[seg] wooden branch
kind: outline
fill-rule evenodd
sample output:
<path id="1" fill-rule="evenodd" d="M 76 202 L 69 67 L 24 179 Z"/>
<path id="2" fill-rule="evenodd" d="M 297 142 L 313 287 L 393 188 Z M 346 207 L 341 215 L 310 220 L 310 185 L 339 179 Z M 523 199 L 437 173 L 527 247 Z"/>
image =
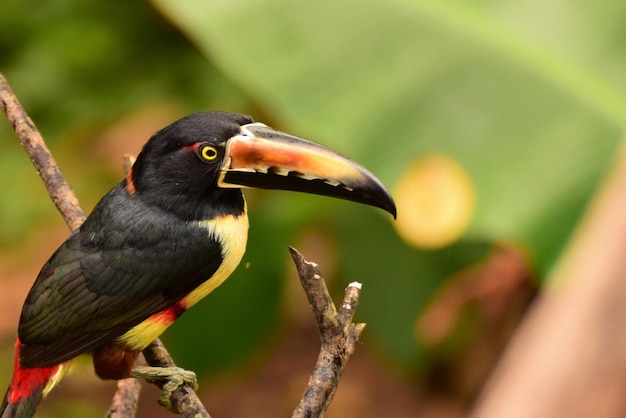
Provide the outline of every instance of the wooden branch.
<path id="1" fill-rule="evenodd" d="M 64 177 L 36 127 L 16 97 L 4 75 L 0 73 L 0 105 L 8 120 L 44 183 L 53 202 L 63 217 L 71 231 L 77 230 L 85 219 L 85 215 L 73 191 Z M 124 382 L 114 397 L 111 409 L 119 410 L 122 404 L 129 406 L 123 410 L 129 415 L 116 415 L 120 417 L 133 417 L 140 384 Z M 172 397 L 172 405 L 180 411 L 189 410 L 190 403 L 198 410 L 204 410 L 204 406 L 200 402 L 194 390 L 189 385 L 177 392 Z M 174 365 L 173 361 L 158 339 L 143 351 L 150 366 L 163 367 Z M 132 158 L 126 157 L 125 164 L 132 164 Z M 208 413 L 200 416 L 209 417 Z"/>
<path id="2" fill-rule="evenodd" d="M 291 417 L 322 417 L 326 411 L 338 386 L 345 365 L 354 352 L 360 335 L 366 324 L 353 324 L 352 320 L 360 294 L 361 284 L 354 282 L 348 285 L 340 308 L 336 309 L 317 264 L 305 260 L 295 249 L 290 247 L 290 251 L 298 272 L 302 284 L 316 319 L 321 339 L 321 347 L 317 362 L 311 374 L 302 399 Z"/>
<path id="3" fill-rule="evenodd" d="M 626 147 L 623 145 L 615 166 L 592 203 L 572 240 L 550 278 L 548 287 L 516 334 L 477 404 L 473 417 L 541 418 L 554 417 L 580 417 L 609 418 L 626 416 L 626 319 Z"/>
<path id="4" fill-rule="evenodd" d="M 106 416 L 108 418 L 134 418 L 137 408 L 141 386 L 140 381 L 135 378 L 129 378 L 127 379 L 122 379 L 117 381 L 117 388 Z"/>
<path id="5" fill-rule="evenodd" d="M 204 407 L 191 385 L 184 383 L 175 390 L 171 397 L 172 403 L 185 418 L 210 418 L 209 414 Z M 148 364 L 152 365 L 157 364 L 161 367 L 176 367 L 163 344 L 157 339 L 147 348 L 142 352 Z M 156 385 L 161 389 L 164 382 L 155 382 Z"/>

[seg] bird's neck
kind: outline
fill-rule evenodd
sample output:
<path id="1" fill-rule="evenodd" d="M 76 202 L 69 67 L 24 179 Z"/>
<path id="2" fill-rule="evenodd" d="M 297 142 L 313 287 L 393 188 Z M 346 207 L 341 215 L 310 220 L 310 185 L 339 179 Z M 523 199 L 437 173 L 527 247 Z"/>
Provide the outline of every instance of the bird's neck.
<path id="1" fill-rule="evenodd" d="M 245 214 L 245 201 L 242 193 L 240 189 L 222 189 L 216 188 L 209 192 L 200 194 L 176 193 L 166 193 L 154 191 L 141 192 L 138 197 L 147 203 L 154 205 L 167 212 L 176 216 L 185 221 L 202 221 L 209 220 L 225 216 L 233 216 L 237 217 Z"/>

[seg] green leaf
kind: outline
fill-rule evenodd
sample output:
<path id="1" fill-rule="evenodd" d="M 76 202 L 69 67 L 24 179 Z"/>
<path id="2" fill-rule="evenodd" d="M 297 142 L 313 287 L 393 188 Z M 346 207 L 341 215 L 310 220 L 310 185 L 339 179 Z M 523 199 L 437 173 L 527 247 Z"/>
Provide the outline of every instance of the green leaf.
<path id="1" fill-rule="evenodd" d="M 585 6 L 554 5 L 581 19 L 561 34 L 521 31 L 528 25 L 535 25 L 536 13 L 515 14 L 521 7 L 510 4 L 414 1 L 347 0 L 310 2 L 282 0 L 198 1 L 153 0 L 155 4 L 195 42 L 214 63 L 294 131 L 332 146 L 364 163 L 390 185 L 412 161 L 427 152 L 445 153 L 456 159 L 469 173 L 477 192 L 477 210 L 466 235 L 477 238 L 518 240 L 530 248 L 544 269 L 551 265 L 594 186 L 611 160 L 626 114 L 626 101 L 614 75 L 606 78 L 607 69 L 597 66 L 598 46 L 608 54 L 616 52 L 602 36 L 589 40 Z M 551 228 L 553 213 L 563 213 L 570 223 Z M 576 42 L 583 52 L 573 56 L 562 47 Z M 561 42 L 545 42 L 549 35 Z"/>
<path id="2" fill-rule="evenodd" d="M 320 0 L 315 2 L 286 0 L 153 0 L 154 4 L 200 47 L 209 60 L 266 110 L 285 129 L 333 147 L 367 166 L 388 185 L 392 185 L 413 161 L 429 153 L 441 153 L 455 159 L 469 175 L 476 194 L 476 210 L 462 239 L 484 242 L 501 240 L 516 241 L 526 246 L 540 273 L 548 270 L 555 261 L 594 190 L 612 160 L 626 119 L 625 82 L 626 62 L 621 40 L 623 7 L 607 0 L 599 3 L 487 1 L 482 2 L 407 0 Z M 450 271 L 447 258 L 438 253 L 422 254 L 403 245 L 380 217 L 363 218 L 342 211 L 338 214 L 321 214 L 351 228 L 352 232 L 342 231 L 342 264 L 347 280 L 361 280 L 366 283 L 360 311 L 377 341 L 398 359 L 409 364 L 417 353 L 409 328 L 431 293 Z M 368 279 L 375 285 L 374 295 L 368 295 Z M 314 203 L 315 207 L 340 207 L 334 204 Z M 400 320 L 403 324 L 397 333 L 393 328 Z M 386 269 L 385 284 L 378 278 Z M 394 319 L 387 311 L 402 314 Z"/>

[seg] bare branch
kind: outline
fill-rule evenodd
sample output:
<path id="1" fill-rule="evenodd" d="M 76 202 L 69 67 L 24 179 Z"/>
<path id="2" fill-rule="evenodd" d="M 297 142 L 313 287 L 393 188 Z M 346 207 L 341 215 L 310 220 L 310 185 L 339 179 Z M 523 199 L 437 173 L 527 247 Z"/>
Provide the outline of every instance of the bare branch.
<path id="1" fill-rule="evenodd" d="M 108 418 L 134 418 L 138 403 L 141 386 L 140 380 L 133 378 L 119 380 L 117 383 L 117 388 L 106 416 Z"/>
<path id="2" fill-rule="evenodd" d="M 133 155 L 129 154 L 125 154 L 123 158 L 123 164 L 124 172 L 128 172 L 132 167 L 136 159 L 137 158 Z"/>
<path id="3" fill-rule="evenodd" d="M 329 405 L 338 386 L 341 375 L 347 362 L 354 352 L 360 335 L 366 324 L 354 324 L 352 321 L 360 293 L 361 284 L 356 282 L 351 283 L 347 288 L 340 308 L 336 310 L 317 264 L 306 261 L 295 249 L 289 248 L 302 284 L 316 319 L 321 339 L 321 347 L 317 362 L 312 372 L 306 389 L 302 399 L 291 417 L 319 417 L 323 416 Z"/>
<path id="4" fill-rule="evenodd" d="M 211 418 L 193 389 L 188 383 L 184 383 L 175 390 L 171 397 L 171 402 L 185 418 Z M 143 354 L 148 364 L 153 365 L 158 364 L 158 367 L 176 367 L 163 344 L 157 339 L 144 350 Z M 155 384 L 161 388 L 164 382 L 156 382 Z"/>
<path id="5" fill-rule="evenodd" d="M 76 230 L 85 221 L 85 215 L 73 191 L 64 177 L 35 125 L 17 99 L 4 75 L 0 73 L 0 105 L 23 147 L 26 151 L 43 181 L 53 202 L 72 231 Z M 116 415 L 120 417 L 133 417 L 140 387 L 139 383 L 126 382 L 118 385 L 118 391 L 115 395 L 110 411 L 123 404 L 128 407 L 123 410 L 129 415 Z M 174 365 L 173 361 L 158 338 L 144 352 L 150 366 L 163 367 Z M 172 395 L 172 405 L 180 411 L 187 410 L 190 403 L 199 409 L 204 409 L 193 389 L 185 384 L 185 388 L 175 392 L 176 396 Z M 128 155 L 125 159 L 125 164 L 129 166 L 135 161 Z M 158 351 L 159 355 L 153 355 L 154 350 Z M 201 416 L 208 417 L 208 413 Z"/>

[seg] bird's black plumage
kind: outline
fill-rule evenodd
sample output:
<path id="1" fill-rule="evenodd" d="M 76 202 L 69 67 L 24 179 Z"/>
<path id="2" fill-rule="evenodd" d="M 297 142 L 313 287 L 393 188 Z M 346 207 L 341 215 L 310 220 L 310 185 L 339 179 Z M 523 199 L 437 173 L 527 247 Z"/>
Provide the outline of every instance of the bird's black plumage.
<path id="1" fill-rule="evenodd" d="M 131 179 L 124 180 L 101 199 L 85 222 L 52 256 L 41 271 L 24 304 L 19 327 L 21 346 L 21 367 L 43 367 L 61 363 L 121 335 L 150 316 L 172 305 L 213 275 L 222 261 L 220 241 L 198 222 L 218 216 L 244 214 L 244 201 L 240 189 L 220 189 L 216 187 L 217 170 L 223 156 L 224 141 L 236 133 L 241 123 L 246 123 L 251 119 L 238 115 L 215 113 L 191 115 L 158 132 L 148 141 L 133 167 Z M 199 142 L 206 142 L 216 147 L 221 154 L 214 162 L 203 162 L 189 146 Z"/>

